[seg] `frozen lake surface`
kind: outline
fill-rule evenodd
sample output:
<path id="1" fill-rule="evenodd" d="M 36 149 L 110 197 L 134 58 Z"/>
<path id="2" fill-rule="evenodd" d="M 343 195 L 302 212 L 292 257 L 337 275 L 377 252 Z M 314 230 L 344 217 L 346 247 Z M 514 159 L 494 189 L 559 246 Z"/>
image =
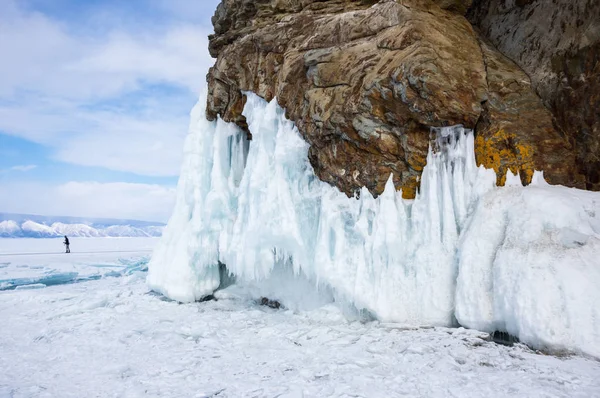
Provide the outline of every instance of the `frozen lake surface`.
<path id="1" fill-rule="evenodd" d="M 187 304 L 179 304 L 147 291 L 145 266 L 156 238 L 87 238 L 71 240 L 73 253 L 65 255 L 60 240 L 0 239 L 0 397 L 363 397 L 600 397 L 600 362 L 576 356 L 558 357 L 538 354 L 521 345 L 506 347 L 486 341 L 487 335 L 474 331 L 447 328 L 411 329 L 395 324 L 348 322 L 333 305 L 308 312 L 277 310 L 258 305 L 255 298 L 234 286 L 218 293 L 218 301 Z"/>
<path id="2" fill-rule="evenodd" d="M 38 287 L 77 282 L 130 273 L 136 269 L 144 268 L 159 238 L 70 238 L 71 244 L 71 254 L 65 254 L 62 239 L 0 239 L 0 290 L 20 289 L 30 287 Z"/>

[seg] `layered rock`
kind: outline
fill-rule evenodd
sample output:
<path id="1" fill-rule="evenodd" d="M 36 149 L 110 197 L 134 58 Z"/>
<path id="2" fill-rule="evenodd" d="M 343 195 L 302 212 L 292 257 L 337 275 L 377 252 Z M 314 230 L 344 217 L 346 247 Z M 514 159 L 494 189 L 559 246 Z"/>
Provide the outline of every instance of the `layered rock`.
<path id="1" fill-rule="evenodd" d="M 586 176 L 587 189 L 600 190 L 600 1 L 596 0 L 499 0 L 476 0 L 467 17 L 499 50 L 517 63 L 530 77 L 536 92 L 555 116 L 558 128 L 575 144 L 579 168 Z"/>
<path id="2" fill-rule="evenodd" d="M 488 168 L 492 168 L 497 171 L 497 184 L 503 186 L 508 169 L 514 173 L 518 171 L 524 184 L 528 184 L 531 180 L 533 170 L 544 170 L 546 177 L 556 184 L 582 186 L 582 179 L 574 166 L 575 158 L 573 147 L 554 127 L 552 115 L 532 89 L 528 76 L 513 62 L 500 54 L 488 43 L 481 39 L 480 43 L 486 67 L 486 74 L 488 86 L 487 99 L 482 105 L 483 110 L 475 129 L 477 135 L 475 148 L 478 162 Z"/>
<path id="3" fill-rule="evenodd" d="M 431 127 L 461 124 L 477 130 L 477 161 L 496 170 L 499 184 L 503 182 L 506 171 L 520 172 L 523 180 L 528 183 L 534 169 L 544 170 L 550 182 L 579 187 L 583 181 L 577 170 L 572 144 L 553 124 L 553 117 L 536 94 L 527 75 L 515 64 L 478 36 L 463 14 L 471 4 L 471 0 L 258 0 L 223 0 L 213 18 L 215 33 L 210 39 L 210 52 L 217 60 L 208 77 L 209 87 L 207 117 L 212 120 L 218 116 L 247 128 L 242 112 L 245 91 L 251 91 L 268 100 L 276 97 L 310 145 L 309 157 L 318 177 L 350 195 L 364 185 L 374 194 L 380 194 L 391 172 L 397 189 L 402 188 L 405 197 L 413 197 L 424 165 Z"/>

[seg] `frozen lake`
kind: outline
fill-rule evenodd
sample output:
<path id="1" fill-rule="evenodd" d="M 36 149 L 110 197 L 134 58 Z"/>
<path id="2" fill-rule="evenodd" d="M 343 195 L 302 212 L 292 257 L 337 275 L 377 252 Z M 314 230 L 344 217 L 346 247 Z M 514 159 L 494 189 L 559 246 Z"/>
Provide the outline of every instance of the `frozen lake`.
<path id="1" fill-rule="evenodd" d="M 0 290 L 20 289 L 30 287 L 37 287 L 76 282 L 110 276 L 117 276 L 145 266 L 154 246 L 159 238 L 71 238 L 71 254 L 64 253 L 64 246 L 61 239 L 0 239 Z"/>
<path id="2" fill-rule="evenodd" d="M 348 322 L 333 305 L 308 312 L 277 310 L 258 305 L 254 297 L 234 286 L 218 293 L 216 301 L 181 305 L 149 292 L 145 282 L 145 265 L 156 242 L 153 238 L 84 238 L 72 240 L 71 255 L 64 254 L 61 239 L 0 239 L 0 397 L 400 397 L 600 397 L 600 362 L 576 356 L 558 357 L 538 354 L 521 345 L 505 347 L 487 341 L 487 335 L 474 331 L 444 328 L 412 329 L 393 324 Z"/>

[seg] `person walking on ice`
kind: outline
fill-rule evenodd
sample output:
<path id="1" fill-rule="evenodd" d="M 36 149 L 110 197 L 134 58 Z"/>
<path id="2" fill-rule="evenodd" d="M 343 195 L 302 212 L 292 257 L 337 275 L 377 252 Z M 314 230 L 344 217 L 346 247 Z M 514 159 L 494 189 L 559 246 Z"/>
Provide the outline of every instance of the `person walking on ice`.
<path id="1" fill-rule="evenodd" d="M 70 243 L 68 238 L 65 234 L 64 238 L 64 242 L 63 242 L 66 247 L 66 253 L 70 253 Z"/>

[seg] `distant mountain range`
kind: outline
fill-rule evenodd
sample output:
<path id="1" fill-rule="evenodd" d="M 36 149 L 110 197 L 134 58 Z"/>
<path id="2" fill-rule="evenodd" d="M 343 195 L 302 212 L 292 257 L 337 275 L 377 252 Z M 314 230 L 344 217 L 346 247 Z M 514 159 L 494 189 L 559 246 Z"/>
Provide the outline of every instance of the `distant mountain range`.
<path id="1" fill-rule="evenodd" d="M 135 220 L 101 219 L 72 217 L 57 217 L 22 214 L 0 213 L 0 238 L 48 238 L 61 237 L 65 235 L 75 237 L 157 237 L 162 235 L 165 224 L 156 222 L 139 221 Z"/>

